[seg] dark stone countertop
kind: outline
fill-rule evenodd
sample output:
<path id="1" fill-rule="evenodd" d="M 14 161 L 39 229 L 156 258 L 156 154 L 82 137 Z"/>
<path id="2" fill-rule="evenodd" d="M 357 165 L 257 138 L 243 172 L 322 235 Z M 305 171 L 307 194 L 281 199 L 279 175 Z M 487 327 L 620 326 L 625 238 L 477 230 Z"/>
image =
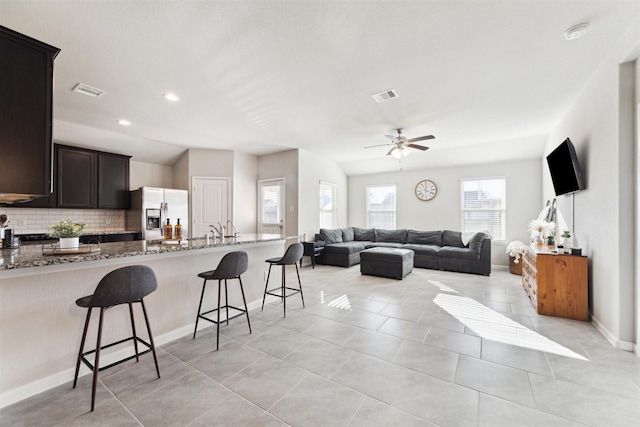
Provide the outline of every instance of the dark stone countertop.
<path id="1" fill-rule="evenodd" d="M 61 264 L 65 264 L 105 259 L 129 257 L 165 253 L 171 253 L 194 250 L 258 243 L 271 241 L 284 240 L 284 236 L 272 234 L 244 234 L 234 238 L 230 238 L 223 241 L 211 239 L 210 245 L 206 245 L 204 240 L 200 238 L 190 240 L 182 244 L 163 244 L 159 241 L 133 241 L 84 245 L 100 249 L 99 253 L 83 253 L 63 255 L 43 255 L 44 248 L 53 248 L 52 244 L 38 245 L 27 245 L 14 249 L 0 249 L 0 273 L 4 270 L 11 270 Z"/>

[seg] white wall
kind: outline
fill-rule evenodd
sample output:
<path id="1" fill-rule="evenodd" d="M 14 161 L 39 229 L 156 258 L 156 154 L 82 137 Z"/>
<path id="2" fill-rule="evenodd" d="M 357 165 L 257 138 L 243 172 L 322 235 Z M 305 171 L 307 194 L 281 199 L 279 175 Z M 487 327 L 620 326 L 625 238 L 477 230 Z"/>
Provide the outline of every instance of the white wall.
<path id="1" fill-rule="evenodd" d="M 173 188 L 173 167 L 171 166 L 153 164 L 134 161 L 130 161 L 130 189 L 134 190 L 144 186 L 167 188 Z"/>
<path id="2" fill-rule="evenodd" d="M 258 180 L 272 179 L 285 177 L 285 236 L 294 236 L 298 235 L 298 181 L 299 177 L 298 158 L 298 150 L 290 150 L 261 156 L 258 157 Z"/>
<path id="3" fill-rule="evenodd" d="M 611 343 L 620 348 L 631 350 L 636 339 L 634 327 L 634 312 L 638 310 L 634 303 L 634 217 L 635 179 L 633 123 L 626 123 L 636 115 L 628 109 L 636 109 L 628 95 L 635 92 L 628 84 L 638 85 L 638 75 L 621 64 L 637 58 L 640 41 L 640 18 L 638 18 L 594 73 L 591 79 L 576 98 L 564 116 L 551 131 L 545 152 L 546 155 L 568 136 L 573 141 L 586 179 L 587 189 L 575 194 L 575 234 L 589 259 L 590 310 L 593 322 Z M 543 198 L 553 197 L 553 190 L 547 168 L 543 161 Z M 571 196 L 559 196 L 558 205 L 563 212 L 570 212 Z"/>
<path id="4" fill-rule="evenodd" d="M 298 230 L 299 234 L 306 234 L 306 240 L 313 240 L 314 234 L 319 232 L 319 185 L 320 181 L 328 182 L 336 185 L 337 218 L 336 227 L 340 228 L 349 226 L 347 213 L 348 205 L 348 186 L 347 177 L 338 164 L 333 161 L 304 150 L 299 150 L 299 177 L 298 200 L 299 209 Z"/>
<path id="5" fill-rule="evenodd" d="M 232 220 L 239 233 L 253 233 L 257 232 L 257 191 L 258 169 L 258 157 L 253 155 L 238 152 L 234 152 L 233 183 L 233 207 Z"/>
<path id="6" fill-rule="evenodd" d="M 442 168 L 414 171 L 407 171 L 349 177 L 349 226 L 366 227 L 366 186 L 372 184 L 397 184 L 397 214 L 396 227 L 421 230 L 461 230 L 460 178 L 506 176 L 506 220 L 506 241 L 492 243 L 492 264 L 508 265 L 508 257 L 504 252 L 507 243 L 513 240 L 528 241 L 527 226 L 530 220 L 537 217 L 542 208 L 541 177 L 540 158 L 513 162 Z M 438 186 L 438 192 L 435 198 L 430 201 L 420 201 L 415 195 L 415 185 L 422 179 L 430 179 Z"/>

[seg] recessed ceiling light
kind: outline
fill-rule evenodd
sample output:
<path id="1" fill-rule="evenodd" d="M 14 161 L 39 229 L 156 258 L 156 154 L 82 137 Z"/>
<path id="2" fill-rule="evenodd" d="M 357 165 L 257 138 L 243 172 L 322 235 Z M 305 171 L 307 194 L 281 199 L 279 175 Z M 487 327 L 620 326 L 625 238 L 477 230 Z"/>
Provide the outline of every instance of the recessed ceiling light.
<path id="1" fill-rule="evenodd" d="M 564 35 L 566 40 L 573 40 L 582 37 L 587 32 L 588 24 L 584 23 L 582 23 L 574 26 L 565 31 Z"/>
<path id="2" fill-rule="evenodd" d="M 176 102 L 180 100 L 180 99 L 176 94 L 172 93 L 167 93 L 163 94 L 163 96 L 164 98 L 170 101 Z"/>
<path id="3" fill-rule="evenodd" d="M 131 124 L 131 122 L 125 119 L 121 119 L 117 121 L 117 123 L 123 126 L 130 126 Z"/>

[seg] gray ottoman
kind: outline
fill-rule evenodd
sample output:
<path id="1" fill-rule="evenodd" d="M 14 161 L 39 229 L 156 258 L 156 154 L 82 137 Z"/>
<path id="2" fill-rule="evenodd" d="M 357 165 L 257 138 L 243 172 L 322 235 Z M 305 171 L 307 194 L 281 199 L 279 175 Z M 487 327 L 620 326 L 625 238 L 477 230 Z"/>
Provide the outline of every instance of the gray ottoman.
<path id="1" fill-rule="evenodd" d="M 361 257 L 360 268 L 361 274 L 392 278 L 401 280 L 413 270 L 414 252 L 408 249 L 381 247 L 376 247 L 359 252 Z"/>

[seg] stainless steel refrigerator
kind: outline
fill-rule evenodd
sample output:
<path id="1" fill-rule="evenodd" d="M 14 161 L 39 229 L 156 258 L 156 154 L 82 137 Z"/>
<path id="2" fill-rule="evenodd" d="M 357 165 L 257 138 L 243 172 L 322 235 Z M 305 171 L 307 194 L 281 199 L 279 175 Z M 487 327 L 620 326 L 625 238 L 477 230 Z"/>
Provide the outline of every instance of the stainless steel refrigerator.
<path id="1" fill-rule="evenodd" d="M 182 238 L 186 239 L 189 235 L 188 198 L 188 190 L 183 190 L 148 187 L 142 187 L 130 192 L 131 200 L 131 208 L 127 212 L 127 230 L 141 230 L 143 240 L 153 240 L 162 239 L 164 235 L 164 229 L 167 219 L 170 219 L 171 225 L 175 227 L 179 218 L 182 228 Z"/>

